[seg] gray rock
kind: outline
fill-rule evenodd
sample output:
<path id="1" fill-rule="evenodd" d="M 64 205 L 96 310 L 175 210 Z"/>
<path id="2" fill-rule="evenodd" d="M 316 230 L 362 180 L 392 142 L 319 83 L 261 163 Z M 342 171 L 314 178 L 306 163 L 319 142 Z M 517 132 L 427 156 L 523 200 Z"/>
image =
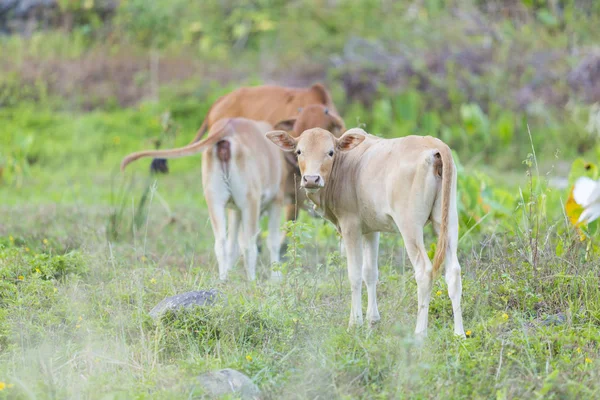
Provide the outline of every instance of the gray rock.
<path id="1" fill-rule="evenodd" d="M 546 316 L 541 322 L 542 326 L 557 325 L 563 325 L 566 321 L 566 315 L 562 312 L 555 314 Z"/>
<path id="2" fill-rule="evenodd" d="M 254 384 L 250 378 L 238 371 L 229 368 L 220 370 L 213 371 L 203 374 L 198 377 L 199 386 L 203 389 L 205 394 L 214 398 L 234 393 L 242 399 L 247 400 L 251 400 L 260 399 L 261 392 L 258 387 Z"/>
<path id="3" fill-rule="evenodd" d="M 211 289 L 209 290 L 193 291 L 180 294 L 165 298 L 150 311 L 149 315 L 154 319 L 158 318 L 167 311 L 174 311 L 191 308 L 195 306 L 208 306 L 213 304 L 221 293 L 215 289 Z"/>

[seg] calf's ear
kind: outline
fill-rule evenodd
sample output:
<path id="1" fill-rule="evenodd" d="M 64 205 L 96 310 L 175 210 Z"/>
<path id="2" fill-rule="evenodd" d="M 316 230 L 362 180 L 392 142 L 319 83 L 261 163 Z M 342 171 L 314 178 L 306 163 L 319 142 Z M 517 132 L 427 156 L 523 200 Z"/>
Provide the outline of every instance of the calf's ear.
<path id="1" fill-rule="evenodd" d="M 337 146 L 338 150 L 343 151 L 348 151 L 354 148 L 364 141 L 366 138 L 364 131 L 355 128 L 345 132 L 337 141 Z"/>
<path id="2" fill-rule="evenodd" d="M 297 143 L 295 139 L 290 136 L 287 132 L 279 130 L 266 133 L 266 137 L 275 144 L 283 150 L 290 152 L 295 150 Z"/>

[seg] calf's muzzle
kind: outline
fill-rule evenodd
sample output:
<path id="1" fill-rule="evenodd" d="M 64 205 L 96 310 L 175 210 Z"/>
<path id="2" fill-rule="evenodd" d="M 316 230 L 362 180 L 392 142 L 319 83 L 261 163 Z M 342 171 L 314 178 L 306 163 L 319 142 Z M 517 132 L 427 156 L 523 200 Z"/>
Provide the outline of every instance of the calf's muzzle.
<path id="1" fill-rule="evenodd" d="M 322 188 L 324 184 L 323 180 L 320 175 L 303 175 L 302 180 L 301 186 L 307 189 L 317 189 Z"/>

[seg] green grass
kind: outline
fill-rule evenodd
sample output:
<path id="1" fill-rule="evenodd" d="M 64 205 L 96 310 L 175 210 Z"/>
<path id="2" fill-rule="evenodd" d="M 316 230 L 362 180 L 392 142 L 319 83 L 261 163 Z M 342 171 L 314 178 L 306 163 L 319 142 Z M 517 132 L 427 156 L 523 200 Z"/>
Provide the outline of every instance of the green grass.
<path id="1" fill-rule="evenodd" d="M 531 189 L 526 164 L 512 170 L 520 182 L 508 184 L 475 171 L 471 164 L 462 173 L 460 258 L 463 269 L 465 326 L 471 337 L 463 341 L 452 337 L 452 308 L 442 279 L 434 283 L 428 339 L 420 345 L 413 336 L 416 313 L 416 285 L 400 236 L 382 235 L 378 294 L 382 322 L 373 329 L 346 330 L 350 306 L 345 261 L 337 252 L 339 242 L 330 224 L 303 215 L 292 238 L 305 246 L 282 265 L 286 277 L 280 284 L 267 281 L 266 255 L 261 256 L 260 280 L 248 284 L 240 263 L 227 283 L 218 282 L 212 235 L 200 181 L 199 156 L 171 162 L 172 173 L 156 180 L 156 192 L 150 191 L 137 226 L 131 229 L 143 193 L 153 181 L 147 176 L 148 160 L 139 161 L 124 175 L 116 170 L 122 155 L 151 145 L 151 138 L 161 135 L 160 108 L 146 107 L 75 115 L 23 108 L 3 111 L 2 141 L 16 149 L 9 154 L 29 160 L 13 180 L 0 183 L 0 381 L 12 386 L 0 391 L 0 398 L 184 398 L 193 392 L 194 377 L 207 370 L 230 367 L 248 374 L 270 398 L 594 398 L 600 394 L 600 285 L 594 240 L 580 241 L 561 215 L 565 193 L 549 189 L 542 180 L 534 179 Z M 166 296 L 186 291 L 216 287 L 226 295 L 227 302 L 153 323 L 147 312 Z M 169 145 L 186 143 L 197 125 L 196 117 L 181 118 L 181 134 Z M 493 206 L 491 213 L 482 223 L 473 225 L 480 195 Z M 168 216 L 156 193 L 168 202 L 178 221 L 164 227 Z M 117 235 L 111 235 L 109 220 L 118 214 Z M 547 323 L 560 314 L 562 323 Z M 20 139 L 29 136 L 33 139 L 23 144 Z M 495 171 L 494 176 L 511 176 Z"/>

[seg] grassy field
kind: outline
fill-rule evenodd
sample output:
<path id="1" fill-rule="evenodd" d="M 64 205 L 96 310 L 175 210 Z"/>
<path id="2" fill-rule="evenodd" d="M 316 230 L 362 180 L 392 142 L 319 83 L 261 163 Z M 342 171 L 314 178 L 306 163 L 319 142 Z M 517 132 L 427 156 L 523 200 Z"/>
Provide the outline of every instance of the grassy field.
<path id="1" fill-rule="evenodd" d="M 337 253 L 339 241 L 329 223 L 305 215 L 290 230 L 290 252 L 281 267 L 286 278 L 280 283 L 268 282 L 265 254 L 257 283 L 248 283 L 239 264 L 228 283 L 218 283 L 212 236 L 200 182 L 199 157 L 173 161 L 171 175 L 150 179 L 145 161 L 137 162 L 126 175 L 116 169 L 123 154 L 148 146 L 152 135 L 161 131 L 159 116 L 151 106 L 120 111 L 73 114 L 35 112 L 26 108 L 3 115 L 11 133 L 35 137 L 26 148 L 30 163 L 10 184 L 1 186 L 0 263 L 0 381 L 6 385 L 0 394 L 4 398 L 184 398 L 194 392 L 194 377 L 210 369 L 232 367 L 249 375 L 269 398 L 593 398 L 599 395 L 600 279 L 592 240 L 581 241 L 560 214 L 567 193 L 549 188 L 544 179 L 527 178 L 528 163 L 514 173 L 523 183 L 502 188 L 520 201 L 500 219 L 488 211 L 482 223 L 461 227 L 460 259 L 463 269 L 464 288 L 463 307 L 468 340 L 453 338 L 451 308 L 443 280 L 436 280 L 431 308 L 429 338 L 419 345 L 413 336 L 416 312 L 416 284 L 399 236 L 384 235 L 381 240 L 379 297 L 382 322 L 374 329 L 346 330 L 350 303 L 344 259 Z M 164 297 L 190 290 L 217 288 L 227 296 L 227 302 L 155 324 L 146 313 Z M 469 166 L 459 185 L 467 187 L 471 179 L 489 179 Z M 177 222 L 165 227 L 168 214 L 160 199 L 169 203 Z M 463 188 L 461 208 L 470 208 Z"/>
<path id="2" fill-rule="evenodd" d="M 110 20 L 96 9 L 96 1 L 59 2 L 72 27 L 0 39 L 0 399 L 177 399 L 201 396 L 196 377 L 209 370 L 232 367 L 251 377 L 267 399 L 391 399 L 564 399 L 600 398 L 600 255 L 598 222 L 575 230 L 566 211 L 572 182 L 583 174 L 598 179 L 600 123 L 597 40 L 600 15 L 595 1 L 512 1 L 514 8 L 495 9 L 496 1 L 456 2 L 418 2 L 297 0 L 294 7 L 278 0 L 231 2 L 207 0 L 196 6 L 186 0 L 122 1 Z M 279 267 L 285 279 L 276 283 L 268 280 L 267 254 L 261 253 L 257 282 L 248 283 L 240 261 L 226 283 L 219 282 L 212 235 L 200 179 L 200 156 L 171 161 L 169 176 L 150 177 L 148 160 L 137 161 L 124 175 L 117 169 L 123 155 L 162 143 L 162 149 L 189 142 L 215 98 L 237 86 L 264 82 L 306 86 L 314 80 L 325 81 L 348 127 L 360 124 L 369 132 L 390 138 L 411 134 L 438 136 L 452 146 L 457 164 L 460 229 L 459 255 L 463 279 L 463 310 L 467 340 L 453 337 L 452 309 L 443 278 L 434 283 L 427 340 L 415 341 L 417 295 L 413 272 L 400 236 L 381 235 L 378 296 L 381 321 L 376 327 L 347 330 L 351 299 L 344 255 L 339 254 L 339 239 L 330 223 L 304 215 L 288 229 L 289 251 Z M 153 321 L 147 313 L 166 296 L 216 287 L 227 299 L 213 306 Z"/>

